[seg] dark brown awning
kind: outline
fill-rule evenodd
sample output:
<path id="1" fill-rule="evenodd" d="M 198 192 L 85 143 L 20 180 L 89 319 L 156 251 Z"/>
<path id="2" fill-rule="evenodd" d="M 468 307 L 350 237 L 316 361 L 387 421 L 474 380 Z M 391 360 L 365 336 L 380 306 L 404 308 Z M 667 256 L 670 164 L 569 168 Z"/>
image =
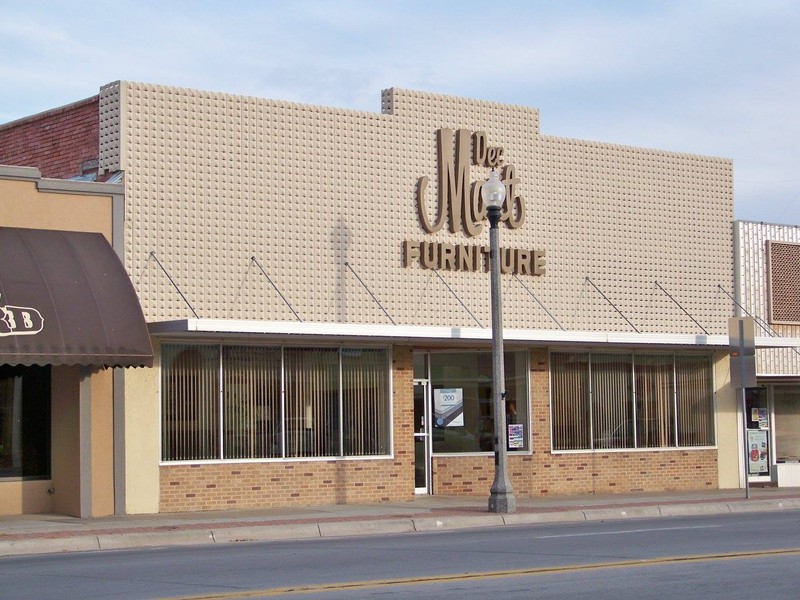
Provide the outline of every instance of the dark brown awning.
<path id="1" fill-rule="evenodd" d="M 134 289 L 122 263 L 110 244 L 101 234 L 0 227 L 0 364 L 39 365 L 89 365 L 113 367 L 152 366 L 153 352 L 142 310 Z"/>

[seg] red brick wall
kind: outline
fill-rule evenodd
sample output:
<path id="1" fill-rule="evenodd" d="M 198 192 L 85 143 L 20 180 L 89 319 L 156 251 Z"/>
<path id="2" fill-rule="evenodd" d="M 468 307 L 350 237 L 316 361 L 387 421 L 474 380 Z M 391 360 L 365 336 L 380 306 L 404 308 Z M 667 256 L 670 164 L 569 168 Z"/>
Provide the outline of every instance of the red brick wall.
<path id="1" fill-rule="evenodd" d="M 44 177 L 65 179 L 81 175 L 81 164 L 99 159 L 99 97 L 95 96 L 66 106 L 25 118 L 0 126 L 0 164 L 35 167 L 39 169 Z"/>
<path id="2" fill-rule="evenodd" d="M 412 500 L 414 493 L 413 403 L 413 363 L 410 349 L 397 347 L 393 351 L 394 459 L 333 460 L 162 466 L 160 470 L 160 512 L 167 512 L 356 503 L 364 503 Z"/>
<path id="3" fill-rule="evenodd" d="M 533 455 L 511 455 L 508 462 L 510 479 L 516 495 L 531 497 L 550 495 L 595 494 L 711 489 L 718 488 L 717 449 L 565 453 L 553 454 L 550 450 L 549 367 L 547 350 L 537 349 L 530 352 L 530 370 Z M 458 495 L 489 495 L 494 475 L 494 457 L 464 457 L 434 458 L 434 493 Z"/>

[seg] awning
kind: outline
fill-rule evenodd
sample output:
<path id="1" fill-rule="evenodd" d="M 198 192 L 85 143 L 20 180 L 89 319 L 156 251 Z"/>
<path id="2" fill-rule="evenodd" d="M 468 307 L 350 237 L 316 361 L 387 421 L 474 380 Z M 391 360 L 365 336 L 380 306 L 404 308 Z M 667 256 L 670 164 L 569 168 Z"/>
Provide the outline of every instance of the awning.
<path id="1" fill-rule="evenodd" d="M 153 351 L 144 317 L 134 289 L 121 261 L 107 240 L 99 233 L 72 232 L 0 227 L 0 364 L 23 365 L 87 365 L 113 367 L 153 366 Z"/>

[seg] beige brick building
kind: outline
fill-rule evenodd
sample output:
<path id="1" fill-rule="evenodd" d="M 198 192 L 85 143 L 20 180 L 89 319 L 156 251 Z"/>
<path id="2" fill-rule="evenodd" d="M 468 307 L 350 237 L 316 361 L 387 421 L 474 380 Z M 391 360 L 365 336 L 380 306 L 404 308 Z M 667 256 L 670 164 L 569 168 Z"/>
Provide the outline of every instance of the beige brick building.
<path id="1" fill-rule="evenodd" d="M 544 135 L 537 109 L 395 89 L 383 91 L 379 114 L 127 82 L 105 85 L 97 96 L 99 177 L 125 173 L 125 263 L 149 324 L 156 356 L 156 368 L 126 372 L 124 422 L 118 427 L 119 511 L 149 512 L 411 499 L 415 493 L 488 495 L 493 476 L 488 228 L 479 189 L 493 167 L 499 170 L 508 191 L 500 231 L 510 478 L 516 493 L 525 496 L 738 487 L 742 483 L 736 397 L 730 385 L 727 321 L 734 313 L 732 164 L 729 160 Z"/>

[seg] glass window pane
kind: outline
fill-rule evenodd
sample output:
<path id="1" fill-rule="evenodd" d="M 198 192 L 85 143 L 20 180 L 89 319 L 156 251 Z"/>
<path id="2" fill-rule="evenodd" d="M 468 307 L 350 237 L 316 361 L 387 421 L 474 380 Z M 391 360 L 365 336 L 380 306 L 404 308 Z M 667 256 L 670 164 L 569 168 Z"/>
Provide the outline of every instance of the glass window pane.
<path id="1" fill-rule="evenodd" d="M 428 379 L 427 358 L 427 353 L 421 352 L 413 352 L 413 375 L 414 379 Z"/>
<path id="2" fill-rule="evenodd" d="M 430 353 L 431 378 L 434 408 L 433 453 L 489 452 L 494 450 L 492 383 L 492 352 Z M 526 352 L 506 352 L 504 355 L 507 423 L 523 423 L 524 448 L 514 450 L 526 450 L 529 446 L 528 389 Z"/>
<path id="3" fill-rule="evenodd" d="M 390 415 L 388 387 L 388 358 L 386 350 L 342 349 L 342 400 L 344 443 L 344 455 L 349 456 L 382 455 L 389 453 L 390 426 Z"/>
<path id="4" fill-rule="evenodd" d="M 554 353 L 550 355 L 551 373 L 552 423 L 552 443 L 555 450 L 591 449 L 591 436 L 589 398 L 589 354 Z"/>
<path id="5" fill-rule="evenodd" d="M 161 347 L 162 382 L 162 459 L 166 461 L 219 459 L 219 346 L 188 346 L 167 344 Z"/>
<path id="6" fill-rule="evenodd" d="M 529 427 L 530 419 L 529 415 L 528 388 L 528 367 L 527 352 L 507 352 L 504 356 L 506 395 L 506 420 L 508 424 L 518 424 L 523 426 L 523 446 L 515 448 L 509 448 L 509 450 L 527 450 L 529 446 Z"/>
<path id="7" fill-rule="evenodd" d="M 0 365 L 0 477 L 19 477 L 46 478 L 50 476 L 51 436 L 51 367 L 47 366 L 13 367 Z"/>
<path id="8" fill-rule="evenodd" d="M 281 456 L 281 348 L 243 346 L 223 347 L 223 436 L 224 458 L 272 458 Z"/>
<path id="9" fill-rule="evenodd" d="M 286 457 L 303 457 L 336 456 L 340 455 L 339 394 L 339 351 L 335 349 L 314 349 L 293 348 L 285 350 L 286 412 Z"/>
<path id="10" fill-rule="evenodd" d="M 674 374 L 673 357 L 669 355 L 636 355 L 635 361 L 636 403 L 636 446 L 642 448 L 675 447 L 674 384 Z"/>
<path id="11" fill-rule="evenodd" d="M 776 462 L 800 462 L 800 388 L 793 386 L 774 386 L 774 408 L 775 418 L 774 422 Z"/>
<path id="12" fill-rule="evenodd" d="M 712 364 L 709 356 L 677 356 L 675 364 L 676 374 L 678 434 L 678 446 L 709 446 L 714 444 L 713 380 Z"/>
<path id="13" fill-rule="evenodd" d="M 592 419 L 594 447 L 598 449 L 623 448 L 634 448 L 634 427 L 632 411 L 632 359 L 631 355 L 606 354 L 592 355 L 591 370 Z"/>

